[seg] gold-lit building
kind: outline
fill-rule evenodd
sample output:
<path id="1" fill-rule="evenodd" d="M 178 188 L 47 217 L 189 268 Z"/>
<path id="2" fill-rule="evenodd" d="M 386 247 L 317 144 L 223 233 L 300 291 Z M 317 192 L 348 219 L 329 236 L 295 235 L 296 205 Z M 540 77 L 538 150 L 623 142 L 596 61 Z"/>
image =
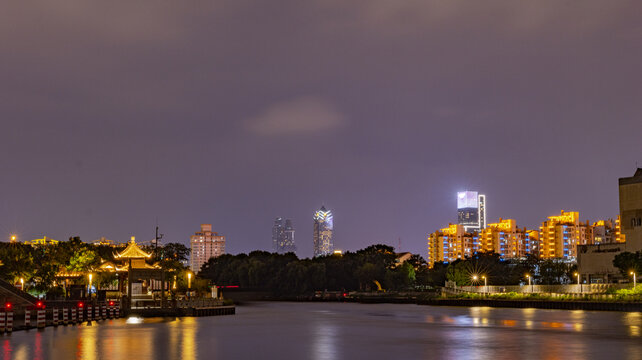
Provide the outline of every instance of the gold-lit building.
<path id="1" fill-rule="evenodd" d="M 429 235 L 428 240 L 428 263 L 431 268 L 435 262 L 450 262 L 472 256 L 472 254 L 478 250 L 476 244 L 474 244 L 474 238 L 477 239 L 475 234 L 466 232 L 463 225 L 453 224 L 449 224 L 449 227 L 441 229 Z"/>
<path id="2" fill-rule="evenodd" d="M 23 242 L 26 244 L 33 245 L 54 245 L 59 243 L 59 241 L 44 236 L 43 238 L 30 240 L 31 241 L 27 241 Z"/>
<path id="3" fill-rule="evenodd" d="M 539 242 L 539 257 L 543 259 L 556 258 L 560 258 L 573 259 L 577 257 L 577 245 L 585 245 L 592 244 L 593 240 L 592 228 L 588 222 L 584 223 L 579 222 L 579 212 L 569 212 L 562 210 L 560 216 L 549 216 L 547 221 L 543 222 L 540 227 Z"/>
<path id="4" fill-rule="evenodd" d="M 480 246 L 480 251 L 485 252 L 493 252 L 499 254 L 504 258 L 521 258 L 532 252 L 533 241 L 537 241 L 538 237 L 537 231 L 530 231 L 525 228 L 518 228 L 514 219 L 504 219 L 500 218 L 498 223 L 489 223 L 486 228 L 481 231 L 479 240 Z"/>

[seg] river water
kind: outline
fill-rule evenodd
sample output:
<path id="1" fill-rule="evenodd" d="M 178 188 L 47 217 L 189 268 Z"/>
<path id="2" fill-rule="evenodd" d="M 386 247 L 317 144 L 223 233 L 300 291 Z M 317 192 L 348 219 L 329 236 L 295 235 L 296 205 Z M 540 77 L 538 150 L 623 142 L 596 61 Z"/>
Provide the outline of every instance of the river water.
<path id="1" fill-rule="evenodd" d="M 495 359 L 580 359 L 585 358 L 642 359 L 642 313 L 599 312 L 475 307 L 437 307 L 400 304 L 310 303 L 284 303 L 270 302 L 238 306 L 236 315 L 211 317 L 171 319 L 123 319 L 103 321 L 94 325 L 48 327 L 43 331 L 20 331 L 0 338 L 2 355 L 7 359 L 221 359 Z"/>

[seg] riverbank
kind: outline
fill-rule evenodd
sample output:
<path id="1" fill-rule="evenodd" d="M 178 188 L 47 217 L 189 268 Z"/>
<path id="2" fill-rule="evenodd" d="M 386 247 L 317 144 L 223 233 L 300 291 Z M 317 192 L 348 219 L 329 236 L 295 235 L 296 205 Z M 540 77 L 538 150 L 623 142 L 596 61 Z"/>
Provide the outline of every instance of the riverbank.
<path id="1" fill-rule="evenodd" d="M 541 300 L 517 300 L 495 299 L 451 299 L 435 298 L 433 299 L 423 299 L 416 302 L 420 305 L 441 306 L 451 306 L 474 307 L 480 306 L 510 308 L 529 308 L 548 309 L 571 310 L 606 311 L 642 312 L 642 302 L 608 302 L 586 301 L 563 301 Z"/>

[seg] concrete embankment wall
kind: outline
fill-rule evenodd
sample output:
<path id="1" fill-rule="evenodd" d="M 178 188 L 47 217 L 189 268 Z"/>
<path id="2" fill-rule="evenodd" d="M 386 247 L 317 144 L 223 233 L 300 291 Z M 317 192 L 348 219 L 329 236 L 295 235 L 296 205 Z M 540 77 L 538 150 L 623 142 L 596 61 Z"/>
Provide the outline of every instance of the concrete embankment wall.
<path id="1" fill-rule="evenodd" d="M 526 300 L 462 299 L 427 299 L 416 302 L 421 305 L 446 306 L 469 306 L 467 307 L 479 306 L 517 308 L 529 308 L 552 309 L 601 311 L 642 311 L 642 302 L 605 302 L 571 301 L 548 301 Z"/>

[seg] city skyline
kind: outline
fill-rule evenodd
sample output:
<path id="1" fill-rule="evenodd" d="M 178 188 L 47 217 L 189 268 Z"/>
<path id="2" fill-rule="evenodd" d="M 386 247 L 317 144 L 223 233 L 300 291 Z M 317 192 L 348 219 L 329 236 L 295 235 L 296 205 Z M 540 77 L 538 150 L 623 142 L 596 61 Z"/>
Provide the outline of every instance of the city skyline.
<path id="1" fill-rule="evenodd" d="M 639 68 L 642 58 L 639 27 L 640 2 L 584 2 L 582 9 L 559 2 L 527 6 L 514 2 L 459 3 L 455 2 L 276 2 L 266 4 L 231 1 L 191 8 L 182 4 L 155 7 L 112 4 L 110 10 L 98 11 L 89 6 L 57 6 L 12 2 L 0 16 L 0 39 L 5 55 L 0 73 L 3 140 L 0 144 L 0 167 L 6 175 L 0 178 L 0 237 L 17 233 L 21 239 L 80 237 L 88 242 L 97 239 L 153 239 L 156 224 L 163 228 L 164 240 L 185 243 L 195 224 L 213 222 L 227 235 L 230 254 L 271 248 L 265 234 L 276 214 L 287 214 L 302 230 L 319 203 L 325 203 L 341 221 L 341 249 L 355 250 L 376 242 L 395 246 L 401 237 L 403 251 L 423 253 L 426 234 L 454 220 L 452 199 L 458 190 L 479 189 L 489 197 L 488 222 L 511 217 L 530 229 L 561 209 L 579 210 L 582 220 L 612 218 L 618 213 L 616 179 L 642 163 L 638 135 L 642 133 Z M 312 254 L 311 240 L 298 243 L 300 254 Z"/>
<path id="2" fill-rule="evenodd" d="M 21 242 L 42 241 L 42 239 L 38 239 L 38 237 L 42 237 L 51 239 L 52 237 L 47 233 L 39 233 L 34 237 L 25 238 L 17 232 L 12 232 L 6 236 L 7 240 L 0 240 L 1 241 L 16 241 Z M 423 242 L 422 246 L 424 247 L 423 251 L 404 250 L 404 246 L 396 251 L 409 251 L 425 256 L 425 246 L 426 236 L 431 234 L 442 225 L 439 225 L 432 229 L 426 228 L 426 232 L 421 240 Z M 279 251 L 274 250 L 274 225 L 273 223 L 272 245 L 268 247 L 260 247 L 244 251 L 230 252 L 234 254 L 243 252 L 248 253 L 255 250 L 273 251 L 277 252 Z M 399 239 L 391 239 L 387 241 L 378 242 L 380 243 L 392 246 L 397 248 L 399 243 Z M 314 257 L 314 245 L 312 251 L 312 255 L 305 254 L 297 250 L 296 243 L 294 243 L 294 251 L 300 257 Z M 188 246 L 191 246 L 191 241 L 183 241 L 183 239 L 167 239 L 163 242 L 175 242 L 182 243 Z M 537 229 L 541 223 L 552 216 L 546 215 L 535 225 L 533 227 L 529 226 L 523 226 L 529 229 Z M 446 224 L 457 224 L 460 219 L 460 215 L 455 215 L 452 220 Z M 106 237 L 101 235 L 98 239 L 88 239 L 80 238 L 84 241 L 89 243 L 98 241 Z M 115 243 L 127 243 L 129 237 L 133 234 L 129 234 L 126 239 L 115 240 Z M 478 194 L 477 191 L 473 192 L 466 190 L 468 191 L 460 191 L 456 192 L 457 198 L 463 193 L 473 193 Z M 618 215 L 613 216 L 609 216 L 599 219 L 602 220 L 614 220 Z M 358 248 L 352 248 L 348 246 L 343 249 L 343 251 L 351 251 L 358 250 Z M 69 237 L 72 237 L 76 235 L 70 235 L 67 237 L 58 237 L 58 239 L 53 241 L 65 240 Z M 143 237 L 143 242 L 153 243 L 154 239 L 147 239 Z M 456 210 L 460 210 L 459 201 L 452 207 Z M 493 221 L 493 217 L 488 217 L 485 215 L 486 217 L 484 222 Z M 478 197 L 484 199 L 484 204 L 485 202 L 486 195 L 479 194 Z M 581 218 L 580 216 L 579 220 L 583 219 L 587 221 L 592 220 L 598 220 L 596 219 Z M 498 217 L 499 221 L 500 223 L 503 217 Z M 292 224 L 291 218 L 286 220 Z M 581 211 L 575 211 L 575 213 L 581 213 Z M 325 210 L 325 205 L 321 207 Z M 293 227 L 291 230 L 294 231 Z M 485 209 L 484 214 L 486 214 Z M 472 231 L 477 231 L 473 229 Z M 417 245 L 413 243 L 412 245 Z"/>

